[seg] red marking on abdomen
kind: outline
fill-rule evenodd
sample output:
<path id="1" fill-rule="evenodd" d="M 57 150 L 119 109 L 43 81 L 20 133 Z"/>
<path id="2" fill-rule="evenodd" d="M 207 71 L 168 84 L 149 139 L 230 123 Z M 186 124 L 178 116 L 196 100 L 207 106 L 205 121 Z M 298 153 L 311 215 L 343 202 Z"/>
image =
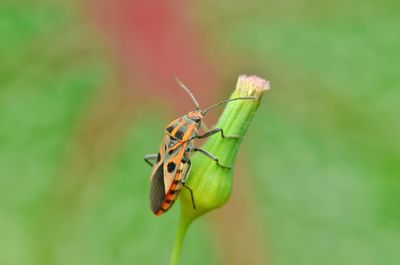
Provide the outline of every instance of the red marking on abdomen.
<path id="1" fill-rule="evenodd" d="M 175 202 L 177 198 L 177 196 L 182 186 L 181 182 L 177 184 L 173 184 L 170 188 L 162 203 L 160 208 L 153 213 L 158 216 L 166 212 L 172 207 Z"/>

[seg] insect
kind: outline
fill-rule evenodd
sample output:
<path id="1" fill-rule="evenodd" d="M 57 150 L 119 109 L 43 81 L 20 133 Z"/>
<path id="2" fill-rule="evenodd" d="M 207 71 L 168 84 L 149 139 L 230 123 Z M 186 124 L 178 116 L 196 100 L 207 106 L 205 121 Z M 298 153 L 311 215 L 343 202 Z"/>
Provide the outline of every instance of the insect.
<path id="1" fill-rule="evenodd" d="M 195 147 L 194 143 L 195 139 L 206 138 L 215 134 L 220 133 L 222 138 L 237 138 L 240 136 L 234 135 L 225 135 L 222 128 L 215 128 L 207 131 L 203 134 L 199 134 L 199 129 L 202 124 L 202 120 L 208 111 L 222 104 L 237 100 L 254 99 L 254 97 L 240 97 L 221 101 L 203 110 L 200 107 L 194 96 L 190 91 L 180 80 L 176 79 L 181 88 L 189 95 L 196 106 L 196 110 L 192 111 L 185 115 L 176 119 L 169 123 L 165 129 L 165 134 L 158 153 L 146 155 L 143 159 L 153 168 L 150 178 L 150 207 L 155 215 L 160 215 L 169 210 L 174 203 L 182 187 L 187 188 L 191 195 L 192 204 L 194 209 L 196 209 L 195 202 L 192 189 L 185 184 L 187 180 L 191 169 L 191 162 L 190 158 L 193 152 L 198 152 L 215 161 L 216 165 L 229 171 L 230 167 L 221 164 L 217 157 L 203 149 Z"/>

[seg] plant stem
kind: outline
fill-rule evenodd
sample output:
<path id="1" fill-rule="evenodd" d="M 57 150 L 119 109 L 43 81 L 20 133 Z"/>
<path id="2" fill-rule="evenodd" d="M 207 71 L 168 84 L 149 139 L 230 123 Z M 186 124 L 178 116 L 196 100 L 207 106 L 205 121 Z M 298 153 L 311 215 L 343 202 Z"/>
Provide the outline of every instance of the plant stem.
<path id="1" fill-rule="evenodd" d="M 173 250 L 170 265 L 178 265 L 179 260 L 182 247 L 185 235 L 192 220 L 192 219 L 184 217 L 186 216 L 181 215 L 180 218 L 179 222 Z"/>

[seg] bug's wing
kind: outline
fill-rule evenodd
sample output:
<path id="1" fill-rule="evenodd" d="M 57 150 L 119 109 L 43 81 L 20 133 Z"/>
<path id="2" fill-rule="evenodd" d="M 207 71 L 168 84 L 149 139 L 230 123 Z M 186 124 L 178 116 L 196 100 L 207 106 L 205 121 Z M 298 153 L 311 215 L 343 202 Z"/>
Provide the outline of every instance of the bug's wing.
<path id="1" fill-rule="evenodd" d="M 158 210 L 160 208 L 165 197 L 164 176 L 164 167 L 162 163 L 161 163 L 155 171 L 151 178 L 150 187 L 150 202 L 151 210 L 154 212 Z"/>
<path id="2" fill-rule="evenodd" d="M 178 144 L 170 148 L 166 153 L 164 161 L 164 183 L 165 193 L 167 193 L 172 185 L 174 180 L 181 180 L 182 176 L 181 172 L 182 170 L 181 165 L 181 161 L 183 157 L 186 145 L 186 143 L 178 143 Z"/>
<path id="3" fill-rule="evenodd" d="M 159 152 L 159 159 L 157 158 L 156 164 L 154 164 L 152 173 L 150 177 L 150 196 L 149 196 L 151 208 L 153 212 L 159 209 L 162 203 L 165 198 L 164 173 L 164 169 L 163 165 L 165 158 L 165 151 L 167 150 L 169 143 L 169 136 L 165 135 L 160 147 Z"/>
<path id="4" fill-rule="evenodd" d="M 151 172 L 150 179 L 150 183 L 155 175 L 155 174 L 158 169 L 163 163 L 165 159 L 165 151 L 166 151 L 168 146 L 169 136 L 167 135 L 165 135 L 162 143 L 159 149 L 159 157 L 157 157 L 157 160 L 153 167 L 152 174 Z"/>

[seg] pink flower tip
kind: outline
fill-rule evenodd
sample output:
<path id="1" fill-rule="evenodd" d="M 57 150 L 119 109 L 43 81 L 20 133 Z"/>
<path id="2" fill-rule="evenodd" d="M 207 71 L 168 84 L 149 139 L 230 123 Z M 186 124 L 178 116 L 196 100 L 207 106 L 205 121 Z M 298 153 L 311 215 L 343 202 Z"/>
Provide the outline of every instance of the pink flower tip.
<path id="1" fill-rule="evenodd" d="M 269 90 L 270 88 L 270 82 L 264 79 L 254 75 L 240 75 L 237 82 L 236 89 L 239 92 L 240 96 L 254 96 L 258 99 L 262 94 L 263 92 Z"/>

